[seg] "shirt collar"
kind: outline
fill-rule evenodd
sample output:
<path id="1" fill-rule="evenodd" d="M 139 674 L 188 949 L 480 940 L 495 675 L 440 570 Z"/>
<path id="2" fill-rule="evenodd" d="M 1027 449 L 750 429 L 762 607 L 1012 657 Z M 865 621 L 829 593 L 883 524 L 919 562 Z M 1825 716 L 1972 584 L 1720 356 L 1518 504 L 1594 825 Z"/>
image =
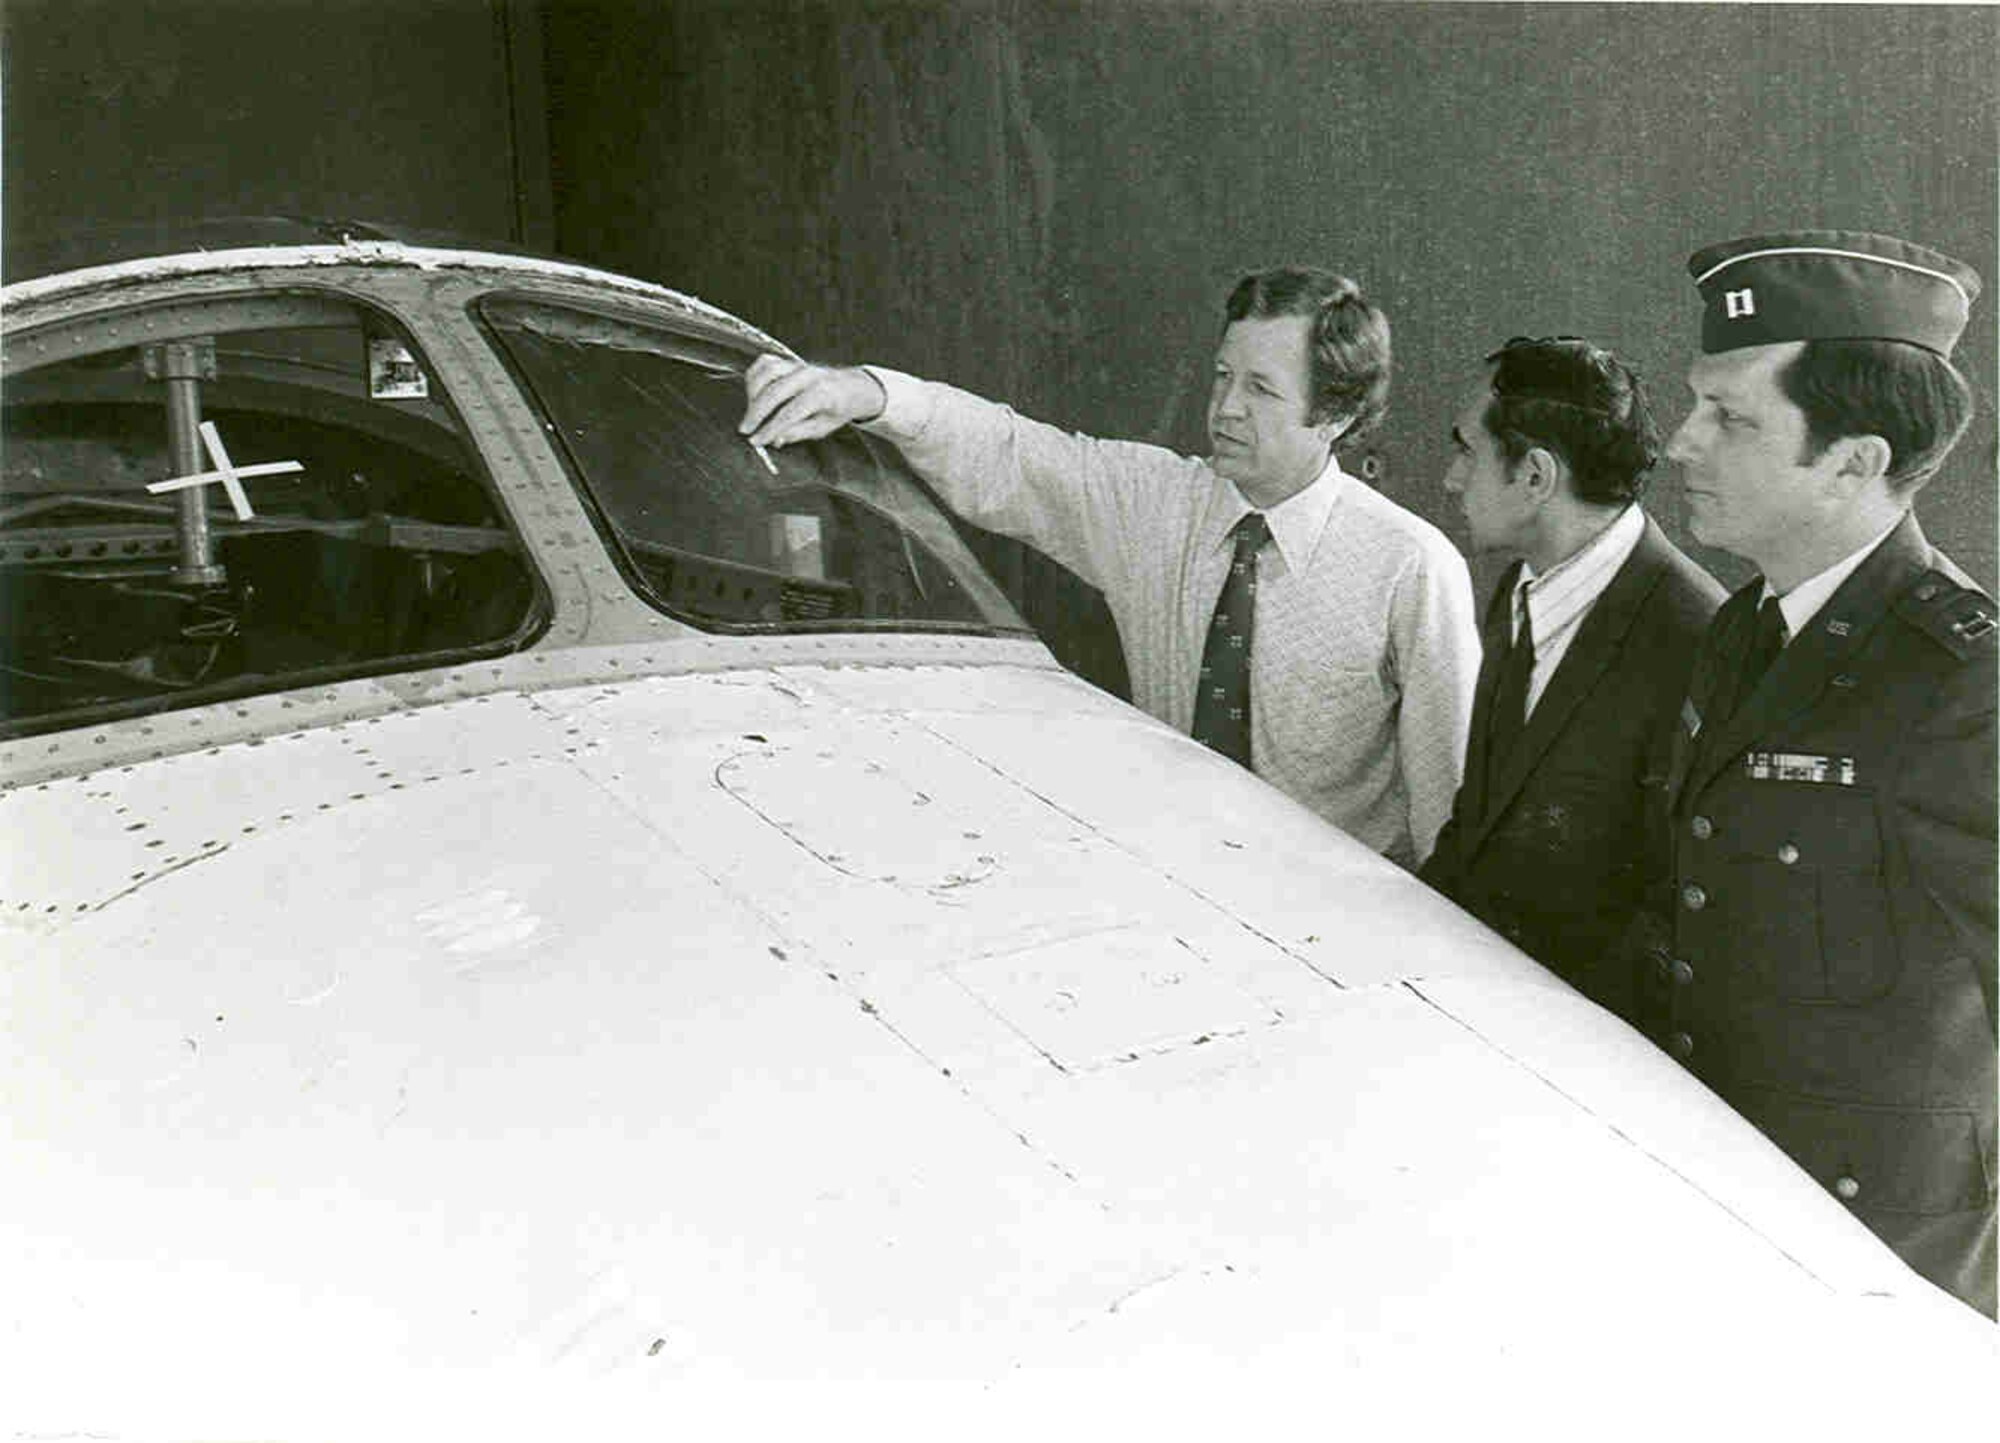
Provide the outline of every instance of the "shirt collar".
<path id="1" fill-rule="evenodd" d="M 1905 518 L 1901 514 L 1878 535 L 1836 563 L 1779 596 L 1780 607 L 1787 629 L 1787 642 L 1798 635 L 1841 586 L 1901 523 Z M 1776 594 L 1766 578 L 1762 586 L 1760 602 Z"/>
<path id="2" fill-rule="evenodd" d="M 1330 455 L 1323 471 L 1302 490 L 1262 512 L 1287 570 L 1295 572 L 1306 566 L 1353 479 L 1340 467 L 1337 456 Z M 1208 542 L 1213 548 L 1228 545 L 1231 530 L 1242 517 L 1256 509 L 1227 478 L 1218 477 L 1219 485 L 1211 514 Z"/>
<path id="3" fill-rule="evenodd" d="M 1524 603 L 1529 610 L 1537 637 L 1548 637 L 1565 617 L 1588 606 L 1607 586 L 1638 545 L 1644 533 L 1644 514 L 1638 504 L 1630 504 L 1590 541 L 1544 573 L 1537 574 L 1524 559 L 1513 592 L 1515 629 Z"/>

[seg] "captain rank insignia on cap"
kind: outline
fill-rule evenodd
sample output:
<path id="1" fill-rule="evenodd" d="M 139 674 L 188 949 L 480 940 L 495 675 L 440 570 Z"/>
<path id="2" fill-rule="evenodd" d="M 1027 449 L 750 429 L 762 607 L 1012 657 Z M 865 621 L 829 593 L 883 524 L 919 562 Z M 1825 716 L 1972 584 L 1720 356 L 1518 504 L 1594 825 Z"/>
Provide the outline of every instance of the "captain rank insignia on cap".
<path id="1" fill-rule="evenodd" d="M 1747 779 L 1761 781 L 1801 782 L 1847 786 L 1857 785 L 1857 766 L 1854 758 L 1770 751 L 1750 751 L 1744 757 L 1744 771 Z"/>
<path id="2" fill-rule="evenodd" d="M 1873 339 L 1904 341 L 1949 357 L 1982 287 L 1979 275 L 1968 266 L 1937 251 L 1885 235 L 1859 231 L 1808 230 L 1747 237 L 1704 248 L 1691 257 L 1687 266 L 1704 300 L 1702 350 L 1711 354 L 1752 346 L 1800 340 Z"/>

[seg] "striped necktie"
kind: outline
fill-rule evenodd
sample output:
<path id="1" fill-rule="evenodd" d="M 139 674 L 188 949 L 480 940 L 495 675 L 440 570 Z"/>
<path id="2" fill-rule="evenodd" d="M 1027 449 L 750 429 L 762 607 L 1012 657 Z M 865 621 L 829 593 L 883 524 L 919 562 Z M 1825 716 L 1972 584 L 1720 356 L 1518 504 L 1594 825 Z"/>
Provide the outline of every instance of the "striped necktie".
<path id="1" fill-rule="evenodd" d="M 1256 554 L 1270 534 L 1264 515 L 1252 512 L 1241 518 L 1232 530 L 1234 549 L 1230 570 L 1219 595 L 1203 650 L 1192 729 L 1192 737 L 1246 767 L 1251 765 L 1250 718 L 1250 653 L 1255 611 Z"/>

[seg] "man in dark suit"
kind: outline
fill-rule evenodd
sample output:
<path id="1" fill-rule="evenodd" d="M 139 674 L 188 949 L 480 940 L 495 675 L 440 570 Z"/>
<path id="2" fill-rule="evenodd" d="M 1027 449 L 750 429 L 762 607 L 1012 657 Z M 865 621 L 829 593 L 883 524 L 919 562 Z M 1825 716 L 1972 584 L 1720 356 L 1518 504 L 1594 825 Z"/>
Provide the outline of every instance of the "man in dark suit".
<path id="1" fill-rule="evenodd" d="M 1981 286 L 1972 270 L 1932 250 L 1873 234 L 1822 231 L 1747 238 L 1702 250 L 1689 263 L 1705 304 L 1701 352 L 1689 371 L 1695 406 L 1666 451 L 1685 470 L 1695 537 L 1753 560 L 1764 574 L 1729 600 L 1699 647 L 1666 776 L 1666 921 L 1642 1005 L 1666 1048 L 1778 1143 L 1919 1271 L 1991 1316 L 1995 1307 L 1996 636 L 1993 603 L 1923 537 L 1910 503 L 1968 424 L 1972 393 L 1948 359 Z"/>
<path id="2" fill-rule="evenodd" d="M 1660 442 L 1639 381 L 1611 352 L 1574 338 L 1515 340 L 1493 353 L 1455 420 L 1446 488 L 1461 497 L 1474 549 L 1513 558 L 1488 607 L 1465 772 L 1453 813 L 1420 875 L 1594 999 L 1629 1019 L 1635 1003 L 1631 965 L 1607 965 L 1607 951 L 1641 902 L 1646 766 L 1649 748 L 1679 707 L 1695 644 L 1723 597 L 1722 587 L 1671 544 L 1637 503 Z"/>

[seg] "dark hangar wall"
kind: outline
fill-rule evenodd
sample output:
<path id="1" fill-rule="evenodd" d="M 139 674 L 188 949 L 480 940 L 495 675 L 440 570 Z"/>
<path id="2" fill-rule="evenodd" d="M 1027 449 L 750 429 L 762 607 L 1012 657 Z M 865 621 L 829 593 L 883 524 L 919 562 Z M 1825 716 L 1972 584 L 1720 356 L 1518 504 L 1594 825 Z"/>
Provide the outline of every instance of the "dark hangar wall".
<path id="1" fill-rule="evenodd" d="M 7 0 L 0 8 L 0 174 L 4 174 L 4 237 L 8 253 L 27 238 L 74 227 L 141 225 L 193 216 L 288 215 L 393 223 L 542 246 L 552 245 L 539 15 L 532 0 Z"/>
<path id="2" fill-rule="evenodd" d="M 1663 421 L 1679 420 L 1697 313 L 1683 261 L 1699 245 L 1741 233 L 1806 224 L 1901 231 L 1963 257 L 2000 285 L 1996 245 L 1997 12 L 1978 7 L 1222 3 L 921 3 L 548 0 L 544 7 L 558 236 L 565 252 L 689 288 L 827 359 L 873 359 L 1009 399 L 1025 412 L 1081 429 L 1199 448 L 1206 372 L 1224 290 L 1243 268 L 1298 258 L 1356 276 L 1393 316 L 1400 366 L 1390 422 L 1377 439 L 1385 491 L 1464 538 L 1440 485 L 1449 415 L 1480 354 L 1511 334 L 1581 333 L 1610 342 L 1652 378 Z M 1930 534 L 1989 588 L 1995 582 L 1995 301 L 1988 296 L 1959 355 L 1983 395 L 1974 430 L 1919 505 Z M 1677 478 L 1663 467 L 1652 504 L 1685 540 Z M 1036 575 L 1027 579 L 1045 627 L 1076 603 Z M 1091 670 L 1099 661 L 1086 624 L 1057 645 Z M 1707 554 L 1726 581 L 1748 574 L 1739 561 Z"/>
<path id="3" fill-rule="evenodd" d="M 5 247 L 36 231 L 204 213 L 301 213 L 433 227 L 551 248 L 694 290 L 825 358 L 879 360 L 983 390 L 1064 425 L 1195 448 L 1221 293 L 1244 267 L 1295 258 L 1331 264 L 1360 278 L 1395 318 L 1400 364 L 1393 416 L 1376 441 L 1386 491 L 1462 535 L 1440 487 L 1446 418 L 1479 353 L 1509 334 L 1578 331 L 1610 341 L 1653 377 L 1664 417 L 1678 416 L 1695 312 L 1681 262 L 1695 245 L 1752 229 L 1808 223 L 1903 230 L 1972 261 L 1995 283 L 2000 12 L 1991 7 L 1458 5 L 1002 0 L 7 0 L 0 17 L 0 168 Z M 1987 585 L 1995 583 L 1995 305 L 1986 299 L 1960 355 L 1984 395 L 1973 432 L 1919 506 L 1932 535 Z M 1067 661 L 1116 682 L 1116 644 L 1082 591 L 1016 547 L 983 547 Z M 1654 508 L 1684 540 L 1676 478 L 1662 472 Z M 1746 568 L 1710 556 L 1727 580 Z"/>

